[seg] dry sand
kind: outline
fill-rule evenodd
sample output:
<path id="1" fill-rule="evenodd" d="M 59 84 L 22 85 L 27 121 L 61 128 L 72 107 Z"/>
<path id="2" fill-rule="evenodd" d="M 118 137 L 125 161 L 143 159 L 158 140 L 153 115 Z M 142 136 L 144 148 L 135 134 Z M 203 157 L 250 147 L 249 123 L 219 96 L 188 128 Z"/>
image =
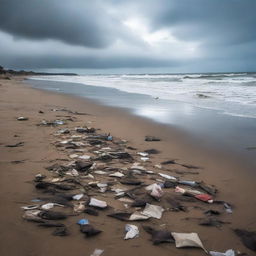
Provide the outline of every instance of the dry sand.
<path id="1" fill-rule="evenodd" d="M 217 199 L 229 202 L 234 206 L 233 214 L 223 213 L 222 220 L 232 222 L 219 228 L 199 226 L 196 221 L 182 219 L 188 217 L 203 217 L 203 209 L 216 208 L 203 203 L 197 203 L 202 209 L 189 208 L 189 212 L 166 212 L 160 220 L 149 221 L 155 227 L 166 227 L 169 231 L 182 232 L 197 232 L 206 248 L 210 250 L 223 251 L 232 248 L 253 255 L 252 251 L 246 249 L 239 239 L 233 232 L 231 228 L 243 228 L 256 231 L 255 211 L 256 207 L 255 186 L 255 175 L 250 167 L 240 159 L 227 152 L 214 149 L 207 149 L 200 146 L 200 141 L 193 141 L 186 135 L 176 129 L 154 123 L 147 120 L 129 115 L 125 111 L 98 105 L 91 101 L 64 95 L 32 89 L 21 83 L 21 78 L 15 78 L 11 80 L 0 80 L 0 148 L 1 152 L 0 159 L 0 222 L 1 226 L 0 243 L 0 255 L 7 256 L 43 256 L 70 255 L 75 256 L 90 255 L 97 248 L 104 249 L 104 255 L 148 255 L 205 255 L 200 249 L 176 249 L 174 244 L 162 244 L 157 246 L 151 245 L 150 237 L 141 227 L 139 222 L 140 234 L 139 238 L 123 241 L 125 223 L 108 217 L 102 212 L 99 217 L 86 216 L 90 222 L 105 231 L 98 236 L 87 239 L 80 233 L 76 221 L 80 217 L 71 217 L 66 221 L 72 235 L 65 237 L 53 237 L 50 230 L 38 227 L 33 223 L 27 222 L 21 218 L 23 211 L 19 208 L 40 194 L 34 187 L 32 180 L 35 174 L 40 173 L 48 174 L 44 167 L 51 165 L 58 158 L 66 158 L 66 154 L 57 150 L 53 143 L 57 139 L 52 135 L 57 128 L 36 126 L 43 119 L 49 120 L 62 118 L 57 115 L 70 115 L 64 112 L 52 112 L 52 108 L 66 108 L 74 111 L 85 112 L 89 114 L 85 116 L 71 115 L 76 118 L 75 122 L 69 122 L 67 127 L 73 127 L 88 124 L 99 129 L 105 133 L 111 132 L 112 135 L 129 141 L 129 145 L 136 147 L 140 151 L 150 148 L 156 148 L 162 152 L 152 157 L 153 165 L 169 159 L 178 159 L 179 163 L 192 164 L 203 168 L 199 170 L 190 170 L 173 164 L 169 167 L 170 175 L 175 175 L 188 180 L 204 181 L 208 184 L 214 184 L 218 190 Z M 162 142 L 144 142 L 144 135 L 154 135 L 162 138 Z M 14 144 L 18 142 L 24 142 L 24 146 L 13 148 L 4 147 L 8 144 Z M 199 172 L 199 174 L 177 174 L 177 170 Z M 29 117 L 28 121 L 19 122 L 15 119 L 19 116 Z M 18 160 L 25 160 L 21 163 L 12 163 Z M 40 109 L 44 114 L 37 113 Z"/>

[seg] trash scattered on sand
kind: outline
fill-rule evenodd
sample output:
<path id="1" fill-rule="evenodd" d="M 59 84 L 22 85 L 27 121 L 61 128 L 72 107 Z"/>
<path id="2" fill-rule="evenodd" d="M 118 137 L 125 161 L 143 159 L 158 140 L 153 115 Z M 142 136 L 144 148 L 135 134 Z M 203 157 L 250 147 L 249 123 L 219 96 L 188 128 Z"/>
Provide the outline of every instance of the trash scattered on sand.
<path id="1" fill-rule="evenodd" d="M 37 223 L 38 227 L 55 228 L 51 233 L 56 236 L 66 236 L 71 234 L 64 223 L 78 223 L 81 232 L 87 237 L 94 237 L 104 231 L 104 221 L 109 217 L 114 218 L 113 222 L 120 228 L 124 221 L 128 223 L 143 222 L 143 230 L 149 234 L 154 245 L 159 245 L 163 243 L 175 243 L 177 248 L 186 247 L 199 247 L 206 251 L 197 233 L 182 233 L 167 231 L 168 223 L 165 222 L 167 217 L 173 215 L 189 216 L 189 212 L 195 209 L 206 215 L 202 218 L 182 218 L 187 221 L 196 220 L 196 225 L 212 226 L 217 227 L 230 222 L 221 220 L 222 216 L 231 216 L 225 213 L 232 213 L 233 206 L 223 201 L 217 201 L 218 196 L 216 187 L 184 175 L 195 174 L 192 169 L 199 169 L 199 167 L 187 164 L 179 163 L 177 159 L 165 160 L 156 156 L 161 152 L 153 148 L 143 150 L 132 147 L 127 141 L 114 137 L 108 133 L 100 133 L 98 129 L 81 124 L 77 127 L 72 127 L 67 124 L 75 118 L 68 119 L 66 115 L 64 120 L 58 119 L 51 121 L 44 120 L 38 125 L 49 127 L 54 130 L 53 135 L 55 140 L 52 144 L 60 151 L 62 158 L 53 162 L 50 166 L 44 167 L 50 174 L 38 173 L 32 180 L 37 193 L 41 193 L 42 197 L 38 195 L 29 203 L 21 207 L 23 212 L 23 219 Z M 235 233 L 239 236 L 246 247 L 256 251 L 255 240 L 255 233 L 244 230 L 236 229 Z M 132 224 L 126 224 L 124 239 L 132 239 L 139 236 L 139 227 Z M 210 251 L 211 256 L 235 256 L 233 249 L 222 253 Z M 146 136 L 145 141 L 149 142 L 160 141 L 160 138 L 153 136 Z M 104 250 L 96 249 L 90 256 L 100 256 Z M 53 111 L 63 111 L 79 115 L 79 113 L 63 109 L 56 109 Z M 23 146 L 22 141 L 21 144 L 6 145 L 12 147 Z M 60 129 L 59 125 L 65 124 L 65 128 Z M 190 169 L 184 172 L 184 168 Z"/>
<path id="2" fill-rule="evenodd" d="M 28 119 L 30 118 L 21 116 L 16 119 L 19 121 L 25 121 L 30 120 Z"/>
<path id="3" fill-rule="evenodd" d="M 178 248 L 187 247 L 197 247 L 202 248 L 207 254 L 207 252 L 202 243 L 197 233 L 179 233 L 173 232 L 171 233 L 174 238 L 176 247 Z"/>
<path id="4" fill-rule="evenodd" d="M 209 251 L 209 254 L 212 256 L 236 256 L 235 251 L 231 249 L 227 250 L 226 252 L 222 253 L 221 252 Z"/>
<path id="5" fill-rule="evenodd" d="M 89 256 L 100 256 L 104 251 L 105 250 L 99 249 L 95 249 L 94 252 Z"/>
<path id="6" fill-rule="evenodd" d="M 139 236 L 139 230 L 137 226 L 136 225 L 126 224 L 125 226 L 125 230 L 126 234 L 124 238 L 125 240 L 135 238 Z"/>

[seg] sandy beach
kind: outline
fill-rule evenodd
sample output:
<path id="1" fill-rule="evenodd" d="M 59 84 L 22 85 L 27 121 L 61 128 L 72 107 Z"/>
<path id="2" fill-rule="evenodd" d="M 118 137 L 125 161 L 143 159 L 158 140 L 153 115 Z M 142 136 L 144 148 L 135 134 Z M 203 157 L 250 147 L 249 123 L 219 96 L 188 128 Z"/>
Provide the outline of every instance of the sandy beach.
<path id="1" fill-rule="evenodd" d="M 1 133 L 0 140 L 1 155 L 0 164 L 1 199 L 0 212 L 0 222 L 2 231 L 0 235 L 0 255 L 16 256 L 71 255 L 76 256 L 89 255 L 97 248 L 103 249 L 106 256 L 125 255 L 183 255 L 205 255 L 205 251 L 195 248 L 177 249 L 173 243 L 153 245 L 150 239 L 150 235 L 143 230 L 142 223 L 159 229 L 166 229 L 173 232 L 197 232 L 207 250 L 222 251 L 233 249 L 254 256 L 254 252 L 245 247 L 239 238 L 232 230 L 236 228 L 246 229 L 252 231 L 256 230 L 255 212 L 256 208 L 255 187 L 255 170 L 238 157 L 221 149 L 211 149 L 201 146 L 199 141 L 194 141 L 186 134 L 174 128 L 156 123 L 130 114 L 123 110 L 99 105 L 92 101 L 66 95 L 33 89 L 23 83 L 23 77 L 12 77 L 11 80 L 0 79 L 0 112 L 1 116 L 0 129 Z M 166 165 L 164 171 L 170 175 L 176 176 L 184 180 L 202 181 L 217 188 L 216 199 L 230 203 L 234 209 L 232 214 L 226 213 L 222 205 L 212 205 L 201 202 L 181 202 L 188 208 L 187 212 L 166 211 L 160 220 L 151 219 L 143 223 L 139 222 L 134 223 L 139 227 L 140 233 L 139 237 L 127 241 L 123 239 L 125 222 L 108 217 L 104 211 L 100 211 L 100 216 L 90 216 L 83 213 L 78 216 L 71 216 L 64 222 L 70 231 L 70 235 L 65 237 L 52 236 L 52 229 L 44 228 L 22 219 L 23 211 L 20 206 L 32 204 L 31 199 L 42 196 L 42 192 L 35 188 L 33 180 L 36 174 L 41 173 L 50 178 L 51 174 L 44 168 L 55 163 L 67 163 L 63 159 L 71 160 L 65 150 L 61 150 L 54 145 L 58 137 L 53 135 L 60 128 L 71 128 L 89 126 L 99 129 L 99 133 L 109 133 L 115 138 L 122 139 L 128 141 L 127 145 L 137 149 L 128 151 L 133 154 L 152 148 L 157 149 L 161 153 L 150 156 L 150 163 L 145 163 L 145 166 L 153 166 L 165 161 L 175 159 L 178 164 Z M 221 211 L 219 219 L 230 224 L 224 224 L 219 228 L 199 225 L 196 218 L 205 218 L 204 211 L 214 209 Z M 86 239 L 80 232 L 76 221 L 82 218 L 87 218 L 94 225 L 103 231 L 100 235 Z M 69 119 L 73 120 L 57 127 L 45 127 L 36 125 L 43 120 Z M 110 199 L 102 194 L 101 199 L 106 199 L 114 209 L 126 210 L 122 202 Z M 146 142 L 144 139 L 147 134 L 161 138 L 160 142 Z M 19 116 L 29 117 L 28 121 L 16 121 Z M 23 141 L 22 147 L 6 147 Z M 165 194 L 174 193 L 174 188 L 164 189 Z M 52 111 L 52 109 L 65 109 L 74 112 L 60 111 Z M 193 165 L 201 168 L 187 168 L 183 165 Z M 154 172 L 162 172 L 163 170 L 151 168 Z M 77 115 L 76 112 L 88 113 L 86 115 Z"/>

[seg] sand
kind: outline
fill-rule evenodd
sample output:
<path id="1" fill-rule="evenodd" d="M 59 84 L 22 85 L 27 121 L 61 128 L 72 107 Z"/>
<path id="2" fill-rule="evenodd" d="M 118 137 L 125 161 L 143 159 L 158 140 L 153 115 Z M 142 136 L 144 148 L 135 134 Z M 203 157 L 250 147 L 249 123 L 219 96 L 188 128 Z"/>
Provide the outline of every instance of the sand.
<path id="1" fill-rule="evenodd" d="M 151 148 L 159 149 L 161 153 L 152 157 L 153 165 L 169 159 L 177 159 L 179 163 L 196 165 L 203 168 L 198 170 L 192 170 L 176 165 L 170 165 L 170 175 L 176 175 L 187 180 L 205 181 L 206 183 L 215 185 L 219 192 L 216 199 L 230 202 L 234 207 L 233 214 L 223 214 L 222 220 L 232 222 L 219 228 L 199 226 L 194 220 L 183 220 L 187 217 L 203 217 L 202 208 L 206 210 L 210 207 L 203 203 L 199 204 L 202 209 L 194 209 L 189 208 L 189 213 L 177 212 L 169 212 L 160 219 L 149 222 L 157 227 L 166 227 L 169 231 L 180 232 L 197 232 L 206 248 L 210 250 L 223 251 L 232 248 L 253 255 L 252 251 L 246 249 L 239 239 L 233 232 L 231 228 L 243 228 L 256 231 L 255 211 L 256 206 L 254 170 L 241 159 L 227 151 L 205 148 L 200 145 L 200 141 L 193 141 L 189 136 L 174 128 L 154 123 L 148 120 L 133 116 L 123 110 L 102 106 L 92 101 L 55 93 L 51 93 L 30 88 L 22 83 L 22 77 L 10 80 L 0 80 L 0 130 L 1 134 L 0 139 L 1 154 L 0 159 L 0 203 L 0 222 L 1 226 L 0 243 L 0 255 L 12 256 L 17 255 L 27 256 L 54 255 L 71 255 L 75 256 L 90 255 L 97 248 L 104 249 L 104 255 L 185 255 L 204 255 L 204 252 L 197 249 L 176 249 L 174 244 L 164 244 L 157 246 L 152 245 L 149 235 L 143 231 L 139 222 L 140 234 L 139 238 L 123 241 L 125 223 L 108 217 L 102 214 L 98 217 L 89 217 L 90 221 L 104 231 L 101 235 L 88 239 L 84 238 L 75 222 L 78 218 L 69 218 L 67 224 L 71 231 L 71 235 L 66 237 L 53 237 L 50 230 L 38 227 L 33 223 L 26 222 L 21 218 L 23 211 L 19 208 L 39 195 L 32 182 L 35 174 L 40 173 L 49 174 L 45 167 L 66 156 L 63 152 L 57 150 L 53 143 L 56 139 L 53 135 L 57 128 L 36 126 L 43 119 L 50 120 L 61 118 L 70 114 L 59 111 L 55 112 L 50 109 L 66 108 L 74 111 L 85 112 L 89 115 L 70 115 L 76 118 L 75 122 L 70 122 L 67 126 L 73 127 L 88 124 L 114 136 L 128 141 L 131 146 L 135 147 L 140 151 Z M 149 143 L 144 141 L 145 134 L 161 137 L 162 141 Z M 14 144 L 18 142 L 24 142 L 24 146 L 12 148 L 4 147 L 8 144 Z M 27 116 L 29 121 L 16 121 L 17 116 Z M 24 161 L 21 163 L 15 163 L 11 161 Z M 45 112 L 40 115 L 39 110 Z M 189 172 L 181 174 L 181 171 Z"/>

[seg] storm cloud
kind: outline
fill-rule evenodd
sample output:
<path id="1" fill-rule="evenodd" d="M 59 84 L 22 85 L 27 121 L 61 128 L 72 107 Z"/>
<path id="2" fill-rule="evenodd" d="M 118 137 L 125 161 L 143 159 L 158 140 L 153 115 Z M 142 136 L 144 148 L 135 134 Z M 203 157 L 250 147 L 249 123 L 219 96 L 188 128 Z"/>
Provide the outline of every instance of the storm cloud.
<path id="1" fill-rule="evenodd" d="M 139 1 L 131 0 L 96 0 L 92 1 L 82 0 L 71 1 L 67 0 L 0 0 L 0 64 L 13 68 L 25 68 L 29 69 L 38 68 L 112 68 L 129 67 L 135 69 L 139 67 L 170 67 L 169 72 L 234 71 L 254 71 L 256 60 L 255 48 L 256 44 L 256 0 L 143 0 Z"/>

